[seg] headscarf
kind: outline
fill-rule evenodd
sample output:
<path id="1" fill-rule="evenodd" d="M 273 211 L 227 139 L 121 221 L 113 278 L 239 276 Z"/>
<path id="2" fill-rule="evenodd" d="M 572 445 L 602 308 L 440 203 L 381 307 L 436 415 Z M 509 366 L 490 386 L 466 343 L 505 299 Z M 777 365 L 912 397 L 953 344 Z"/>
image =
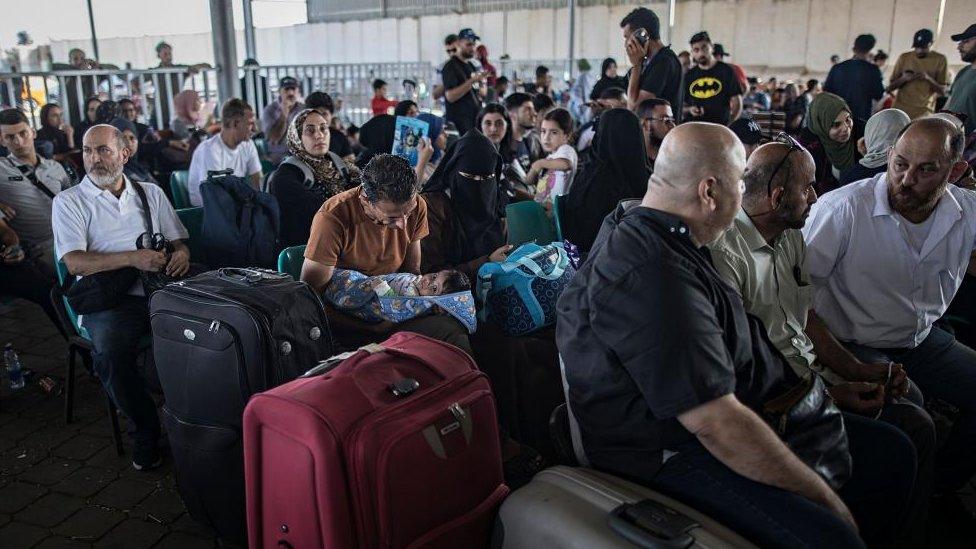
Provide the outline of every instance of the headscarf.
<path id="1" fill-rule="evenodd" d="M 134 136 L 138 136 L 137 130 L 135 124 L 128 120 L 124 118 L 120 117 L 114 117 L 108 124 L 118 129 L 121 133 L 128 129 Z"/>
<path id="2" fill-rule="evenodd" d="M 911 122 L 908 115 L 899 109 L 889 108 L 874 114 L 866 123 L 864 135 L 865 147 L 867 151 L 865 155 L 859 162 L 862 166 L 869 168 L 878 168 L 886 164 L 889 150 L 894 143 L 901 130 Z"/>
<path id="3" fill-rule="evenodd" d="M 423 193 L 443 192 L 450 197 L 454 215 L 461 234 L 446 244 L 452 249 L 445 250 L 444 255 L 450 264 L 457 264 L 490 254 L 505 242 L 505 234 L 502 220 L 507 202 L 507 196 L 500 185 L 501 160 L 491 141 L 479 131 L 472 129 L 449 147 L 444 157 L 423 189 Z M 460 172 L 485 178 L 477 180 L 462 176 Z"/>
<path id="4" fill-rule="evenodd" d="M 99 124 L 110 124 L 112 120 L 118 117 L 119 113 L 119 108 L 117 103 L 112 100 L 107 100 L 102 102 L 96 110 L 96 115 L 94 123 Z"/>
<path id="5" fill-rule="evenodd" d="M 43 128 L 49 128 L 61 130 L 56 126 L 51 126 L 48 120 L 50 111 L 56 108 L 62 108 L 56 103 L 47 103 L 41 108 L 40 115 L 40 123 Z"/>
<path id="6" fill-rule="evenodd" d="M 602 63 L 600 77 L 603 78 L 606 76 L 606 72 L 610 65 L 615 65 L 617 64 L 614 58 L 610 57 L 606 57 Z"/>
<path id="7" fill-rule="evenodd" d="M 595 135 L 568 194 L 560 200 L 565 237 L 584 251 L 588 251 L 593 243 L 606 215 L 612 212 L 621 200 L 641 197 L 645 194 L 650 173 L 644 139 L 639 119 L 635 114 L 625 108 L 614 108 L 601 114 L 597 121 Z"/>
<path id="8" fill-rule="evenodd" d="M 840 143 L 831 139 L 828 132 L 839 114 L 844 111 L 852 113 L 851 109 L 841 97 L 827 92 L 822 92 L 816 96 L 810 105 L 808 126 L 810 130 L 818 137 L 831 165 L 839 170 L 844 170 L 852 166 L 857 158 L 857 145 L 853 135 L 846 143 Z"/>
<path id="9" fill-rule="evenodd" d="M 359 142 L 365 149 L 357 161 L 360 166 L 364 166 L 374 155 L 388 153 L 392 152 L 394 138 L 395 124 L 395 117 L 388 114 L 382 114 L 373 117 L 365 123 L 360 129 L 360 133 Z"/>
<path id="10" fill-rule="evenodd" d="M 196 106 L 199 100 L 199 96 L 197 92 L 193 90 L 184 90 L 177 94 L 173 99 L 173 103 L 176 116 L 183 121 L 195 127 L 198 123 L 199 111 L 194 112 Z"/>
<path id="11" fill-rule="evenodd" d="M 322 156 L 314 156 L 305 150 L 301 138 L 303 124 L 309 115 L 318 112 L 312 109 L 305 109 L 296 116 L 288 127 L 286 135 L 287 146 L 290 154 L 308 166 L 312 171 L 315 183 L 325 189 L 327 196 L 331 197 L 345 189 L 346 183 L 337 167 L 333 163 L 331 156 L 327 153 Z M 348 166 L 350 180 L 358 179 L 359 170 L 354 166 Z"/>
<path id="12" fill-rule="evenodd" d="M 418 115 L 418 119 L 428 123 L 429 127 L 428 132 L 428 136 L 432 145 L 438 138 L 443 131 L 444 126 L 444 122 L 443 118 L 427 112 L 423 112 Z M 430 161 L 434 164 L 438 163 L 444 152 L 435 147 Z"/>

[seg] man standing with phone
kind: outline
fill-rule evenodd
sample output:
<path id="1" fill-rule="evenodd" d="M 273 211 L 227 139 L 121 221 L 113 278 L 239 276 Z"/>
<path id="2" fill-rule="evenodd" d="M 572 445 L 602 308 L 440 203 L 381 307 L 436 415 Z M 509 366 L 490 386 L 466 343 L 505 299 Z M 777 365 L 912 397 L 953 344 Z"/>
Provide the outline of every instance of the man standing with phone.
<path id="1" fill-rule="evenodd" d="M 458 131 L 462 136 L 475 126 L 475 120 L 480 109 L 483 95 L 487 93 L 486 74 L 476 70 L 470 60 L 474 58 L 477 42 L 480 38 L 469 27 L 459 31 L 456 54 L 445 64 L 442 73 L 446 103 L 446 120 L 454 123 Z"/>
<path id="2" fill-rule="evenodd" d="M 641 7 L 630 12 L 621 22 L 627 55 L 631 63 L 627 88 L 628 108 L 635 112 L 642 102 L 654 98 L 666 99 L 672 105 L 679 106 L 683 104 L 682 68 L 680 62 L 670 46 L 665 46 L 660 39 L 660 21 L 656 14 L 649 9 Z M 676 113 L 677 122 L 681 122 L 680 111 Z"/>
<path id="3" fill-rule="evenodd" d="M 934 38 L 932 31 L 928 29 L 920 29 L 913 37 L 912 50 L 901 54 L 895 64 L 892 74 L 892 79 L 885 91 L 891 93 L 898 90 L 892 107 L 903 111 L 913 119 L 934 113 L 937 99 L 948 91 L 948 63 L 945 55 L 931 50 Z"/>

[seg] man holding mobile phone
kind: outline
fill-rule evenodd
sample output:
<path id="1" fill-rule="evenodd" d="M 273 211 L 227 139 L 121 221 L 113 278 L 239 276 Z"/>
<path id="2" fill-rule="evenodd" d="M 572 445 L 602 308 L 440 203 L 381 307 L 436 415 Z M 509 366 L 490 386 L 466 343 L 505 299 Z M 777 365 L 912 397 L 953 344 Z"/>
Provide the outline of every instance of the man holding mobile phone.
<path id="1" fill-rule="evenodd" d="M 487 91 L 485 82 L 487 75 L 477 70 L 470 61 L 474 56 L 479 37 L 471 28 L 464 28 L 458 34 L 457 50 L 454 55 L 445 65 L 442 72 L 446 103 L 446 120 L 454 123 L 460 135 L 464 134 L 475 126 L 475 120 L 481 107 L 482 93 Z"/>
<path id="2" fill-rule="evenodd" d="M 687 119 L 727 125 L 739 118 L 742 110 L 742 97 L 744 90 L 733 70 L 729 65 L 718 60 L 713 54 L 713 46 L 709 33 L 702 31 L 693 35 L 689 41 L 695 65 L 685 74 L 685 97 L 684 110 Z"/>
<path id="3" fill-rule="evenodd" d="M 628 79 L 627 96 L 629 109 L 635 111 L 644 100 L 655 98 L 664 99 L 676 106 L 683 105 L 682 69 L 680 62 L 670 46 L 665 46 L 660 39 L 660 21 L 656 14 L 649 9 L 641 7 L 630 12 L 621 22 L 627 55 L 631 63 Z M 677 118 L 680 124 L 680 113 L 675 113 Z"/>

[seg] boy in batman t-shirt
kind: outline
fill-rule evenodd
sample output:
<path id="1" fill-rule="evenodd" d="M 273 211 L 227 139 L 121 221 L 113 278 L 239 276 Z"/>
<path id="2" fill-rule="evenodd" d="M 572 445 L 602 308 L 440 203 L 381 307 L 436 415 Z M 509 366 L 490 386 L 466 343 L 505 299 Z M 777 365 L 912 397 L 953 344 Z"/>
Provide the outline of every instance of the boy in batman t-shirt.
<path id="1" fill-rule="evenodd" d="M 733 69 L 728 65 L 714 58 L 711 51 L 711 41 L 705 32 L 694 35 L 691 40 L 695 64 L 684 76 L 685 94 L 684 93 L 685 113 L 684 121 L 701 121 L 727 125 L 733 120 L 732 99 L 743 94 L 743 90 Z M 741 112 L 741 101 L 739 104 L 735 117 Z"/>

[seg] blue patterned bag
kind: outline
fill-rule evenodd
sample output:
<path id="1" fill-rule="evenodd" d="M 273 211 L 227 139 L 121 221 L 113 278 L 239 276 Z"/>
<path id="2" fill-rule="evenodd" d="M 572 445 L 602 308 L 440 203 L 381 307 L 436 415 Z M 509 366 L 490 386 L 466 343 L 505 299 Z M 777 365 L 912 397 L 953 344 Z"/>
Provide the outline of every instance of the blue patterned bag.
<path id="1" fill-rule="evenodd" d="M 520 336 L 556 324 L 556 301 L 576 272 L 570 261 L 566 251 L 561 243 L 554 243 L 543 246 L 528 242 L 513 251 L 503 263 L 485 263 L 479 270 L 476 291 L 480 306 L 479 320 L 492 322 L 501 328 L 502 332 L 510 336 Z"/>

